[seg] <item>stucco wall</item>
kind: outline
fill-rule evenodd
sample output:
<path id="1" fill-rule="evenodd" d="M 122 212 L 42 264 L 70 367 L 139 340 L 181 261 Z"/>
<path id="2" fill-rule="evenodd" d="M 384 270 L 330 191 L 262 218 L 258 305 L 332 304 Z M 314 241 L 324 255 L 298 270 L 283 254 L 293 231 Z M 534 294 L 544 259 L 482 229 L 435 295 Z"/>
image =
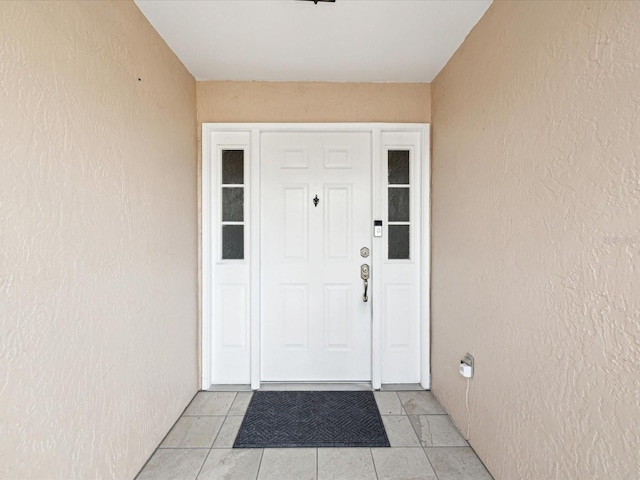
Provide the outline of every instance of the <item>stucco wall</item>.
<path id="1" fill-rule="evenodd" d="M 377 122 L 428 123 L 430 119 L 430 83 L 347 83 L 281 82 L 234 82 L 209 81 L 197 82 L 198 102 L 198 122 Z"/>
<path id="2" fill-rule="evenodd" d="M 133 478 L 197 389 L 196 83 L 132 2 L 20 2 L 0 2 L 0 479 L 61 478 Z"/>
<path id="3" fill-rule="evenodd" d="M 465 434 L 470 426 L 470 442 L 497 479 L 640 479 L 640 27 L 640 2 L 500 1 L 494 3 L 432 85 L 433 114 L 433 265 L 432 296 L 433 344 L 433 390 Z M 469 388 L 469 418 L 465 405 L 466 381 L 457 372 L 459 359 L 468 351 L 475 355 L 476 371 Z"/>

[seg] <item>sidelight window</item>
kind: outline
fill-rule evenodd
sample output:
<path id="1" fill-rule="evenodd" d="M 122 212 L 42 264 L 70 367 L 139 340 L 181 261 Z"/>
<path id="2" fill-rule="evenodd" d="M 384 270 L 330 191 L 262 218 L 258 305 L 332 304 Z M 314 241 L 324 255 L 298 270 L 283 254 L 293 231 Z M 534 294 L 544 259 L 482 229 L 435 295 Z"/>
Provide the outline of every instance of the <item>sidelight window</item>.
<path id="1" fill-rule="evenodd" d="M 411 196 L 410 185 L 410 150 L 388 150 L 388 157 L 388 260 L 410 259 L 410 231 L 411 227 L 410 220 L 410 200 Z"/>
<path id="2" fill-rule="evenodd" d="M 222 260 L 228 260 L 244 259 L 245 214 L 244 210 L 245 192 L 244 169 L 244 150 L 222 150 L 222 173 L 221 196 L 222 220 L 221 224 L 222 232 Z"/>

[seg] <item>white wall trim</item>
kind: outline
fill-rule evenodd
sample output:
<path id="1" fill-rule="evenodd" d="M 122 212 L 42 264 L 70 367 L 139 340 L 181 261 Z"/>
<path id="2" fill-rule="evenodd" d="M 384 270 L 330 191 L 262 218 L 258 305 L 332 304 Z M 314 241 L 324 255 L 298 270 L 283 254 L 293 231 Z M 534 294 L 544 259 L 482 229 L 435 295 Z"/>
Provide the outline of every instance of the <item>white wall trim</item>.
<path id="1" fill-rule="evenodd" d="M 250 317 L 251 370 L 250 379 L 252 390 L 257 390 L 260 386 L 260 326 L 260 312 L 261 298 L 260 293 L 261 277 L 260 273 L 261 247 L 261 237 L 260 233 L 261 225 L 260 187 L 261 183 L 260 167 L 260 128 L 251 128 L 251 149 L 250 168 L 251 180 L 250 184 L 251 192 L 251 216 L 250 220 L 251 228 L 250 244 L 251 252 L 250 279 L 251 310 Z"/>
<path id="2" fill-rule="evenodd" d="M 382 309 L 378 307 L 381 303 L 376 300 L 382 298 L 382 282 L 377 281 L 379 274 L 379 267 L 383 261 L 383 237 L 372 237 L 372 267 L 371 271 L 372 283 L 372 376 L 371 382 L 374 389 L 379 390 L 382 384 L 382 361 L 381 356 L 376 352 L 382 352 Z M 373 164 L 372 173 L 372 200 L 373 204 L 372 215 L 374 219 L 382 219 L 382 200 L 381 202 L 382 193 L 381 189 L 376 187 L 382 184 L 382 160 L 381 129 L 374 129 L 372 132 L 372 160 Z"/>
<path id="3" fill-rule="evenodd" d="M 212 304 L 211 288 L 212 284 L 211 251 L 212 234 L 211 209 L 211 187 L 210 136 L 210 131 L 203 125 L 202 147 L 201 200 L 202 223 L 201 254 L 202 261 L 201 270 L 202 279 L 201 292 L 202 305 L 200 323 L 201 341 L 201 389 L 208 389 L 211 385 L 211 357 L 212 347 L 211 342 L 212 336 L 211 332 Z"/>
<path id="4" fill-rule="evenodd" d="M 264 132 L 285 131 L 303 131 L 370 132 L 372 136 L 372 152 L 374 166 L 372 180 L 373 218 L 381 218 L 380 205 L 380 194 L 376 185 L 381 185 L 381 132 L 420 132 L 421 140 L 421 248 L 420 289 L 421 305 L 420 338 L 421 350 L 420 381 L 423 388 L 430 389 L 430 181 L 429 124 L 366 123 L 202 123 L 202 286 L 201 350 L 202 354 L 201 387 L 208 390 L 212 383 L 212 291 L 214 283 L 213 272 L 211 204 L 212 181 L 211 162 L 211 134 L 217 132 L 250 132 L 250 164 L 248 172 L 248 183 L 250 190 L 249 236 L 250 240 L 249 258 L 250 280 L 250 313 L 251 389 L 260 388 L 260 322 L 261 318 L 260 273 L 260 134 Z M 372 318 L 372 387 L 378 390 L 381 386 L 382 352 L 381 309 L 374 308 Z M 383 260 L 382 238 L 372 238 L 374 253 L 372 260 L 373 279 Z M 381 298 L 381 283 L 373 280 L 373 290 L 374 298 Z"/>
<path id="5" fill-rule="evenodd" d="M 422 168 L 421 191 L 422 200 L 421 205 L 421 226 L 422 230 L 421 241 L 421 312 L 421 386 L 425 389 L 431 389 L 430 354 L 430 299 L 431 251 L 430 247 L 431 233 L 431 166 L 430 143 L 430 130 L 428 124 L 422 128 L 422 143 L 421 147 L 423 164 Z"/>

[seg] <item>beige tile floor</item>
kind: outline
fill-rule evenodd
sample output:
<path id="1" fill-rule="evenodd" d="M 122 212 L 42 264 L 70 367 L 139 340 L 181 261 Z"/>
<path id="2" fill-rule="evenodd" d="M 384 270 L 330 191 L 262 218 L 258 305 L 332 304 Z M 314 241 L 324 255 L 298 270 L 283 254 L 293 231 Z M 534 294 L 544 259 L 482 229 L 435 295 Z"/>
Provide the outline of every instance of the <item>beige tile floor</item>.
<path id="1" fill-rule="evenodd" d="M 259 479 L 296 480 L 329 479 L 344 480 L 373 479 L 487 480 L 492 478 L 434 396 L 428 391 L 383 391 L 374 393 L 392 448 L 303 448 L 275 449 L 231 449 L 252 394 L 249 390 L 208 392 L 198 393 L 155 452 L 138 476 L 137 480 L 168 480 Z"/>

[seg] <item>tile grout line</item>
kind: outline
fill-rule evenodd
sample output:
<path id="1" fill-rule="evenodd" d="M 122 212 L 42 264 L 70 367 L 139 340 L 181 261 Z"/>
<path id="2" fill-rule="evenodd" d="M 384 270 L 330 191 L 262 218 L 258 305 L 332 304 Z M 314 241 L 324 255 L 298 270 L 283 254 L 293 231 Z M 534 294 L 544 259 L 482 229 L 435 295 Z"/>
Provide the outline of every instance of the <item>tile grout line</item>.
<path id="1" fill-rule="evenodd" d="M 160 448 L 160 446 L 164 441 L 176 425 L 180 419 L 184 416 L 184 414 L 187 409 L 191 404 L 201 390 L 198 390 L 192 397 L 183 410 L 176 421 L 172 425 L 148 458 L 136 475 L 135 474 L 134 480 L 138 478 L 145 468 L 146 468 L 150 461 Z"/>
<path id="2" fill-rule="evenodd" d="M 492 473 L 489 470 L 485 464 L 479 456 L 475 450 L 470 444 L 467 440 L 468 446 L 474 454 L 475 456 L 485 469 L 486 471 L 492 479 L 494 478 Z"/>
<path id="3" fill-rule="evenodd" d="M 401 405 L 401 409 L 403 413 L 402 416 L 405 416 L 411 427 L 415 435 L 418 442 L 418 447 L 423 447 L 422 442 L 420 436 L 417 431 L 412 422 L 411 423 L 410 415 L 407 411 L 402 401 L 396 391 L 396 395 L 397 395 Z M 413 415 L 416 416 L 418 415 Z"/>
<path id="4" fill-rule="evenodd" d="M 213 447 L 223 428 L 226 423 L 227 419 L 229 415 L 228 414 L 231 409 L 233 406 L 233 404 L 237 398 L 239 392 L 235 392 L 235 395 L 226 413 L 218 431 L 214 439 L 210 448 L 212 449 L 215 447 Z"/>
<path id="5" fill-rule="evenodd" d="M 424 448 L 424 446 L 422 443 L 421 437 L 415 426 L 409 417 L 409 414 L 407 414 L 407 418 L 412 427 L 413 430 L 418 440 L 419 444 L 420 447 Z M 419 417 L 419 415 L 414 415 L 415 417 Z M 431 438 L 431 443 L 433 443 L 433 441 Z M 431 432 L 429 432 L 430 434 L 431 436 Z M 428 425 L 428 420 L 427 423 Z"/>
<path id="6" fill-rule="evenodd" d="M 377 469 L 375 463 L 374 456 L 373 458 L 372 448 L 369 448 L 369 451 L 374 469 L 374 474 L 375 472 L 376 479 L 379 479 L 378 472 L 377 474 Z"/>
<path id="7" fill-rule="evenodd" d="M 422 447 L 424 453 L 426 458 L 434 473 L 436 480 L 439 480 L 439 477 L 437 473 L 435 468 L 434 468 L 432 463 L 426 451 L 426 447 Z"/>
<path id="8" fill-rule="evenodd" d="M 177 446 L 173 447 L 163 447 L 158 449 L 161 450 L 189 450 L 210 450 L 212 447 L 201 446 L 201 447 L 178 446 Z"/>
<path id="9" fill-rule="evenodd" d="M 405 413 L 418 439 L 420 447 L 421 447 L 424 454 L 435 476 L 435 480 L 439 480 L 439 477 L 428 456 L 424 445 L 422 445 L 422 440 L 409 416 L 410 416 L 400 398 L 400 402 L 402 406 L 402 409 Z M 429 427 L 429 434 L 431 438 L 431 444 L 433 444 L 433 439 L 429 423 L 427 418 L 426 418 L 428 429 Z M 421 414 L 415 414 L 414 417 L 419 417 Z M 427 417 L 427 413 L 423 416 Z M 438 403 L 441 407 L 439 400 Z"/>
<path id="10" fill-rule="evenodd" d="M 209 450 L 200 468 L 196 474 L 194 478 L 194 480 L 197 480 L 210 454 L 212 449 L 209 449 Z"/>
<path id="11" fill-rule="evenodd" d="M 163 443 L 180 420 L 185 417 L 219 417 L 223 415 L 187 415 L 185 413 L 199 393 L 209 391 L 198 390 L 184 409 L 180 415 L 163 438 L 154 451 L 134 478 L 138 478 L 139 476 L 146 467 L 150 461 L 159 450 L 201 450 L 208 447 L 183 447 L 179 446 L 175 447 L 161 447 L 162 443 Z M 203 462 L 193 480 L 197 480 L 197 478 L 200 474 L 213 448 L 213 444 L 220 433 L 225 422 L 232 405 L 237 397 L 238 392 L 229 392 L 231 393 L 235 393 L 227 414 L 224 415 L 224 419 L 211 445 L 208 449 L 207 455 L 205 457 Z"/>
<path id="12" fill-rule="evenodd" d="M 431 448 L 435 449 L 458 448 L 469 448 L 474 449 L 467 445 L 445 445 L 433 446 L 411 445 L 402 445 L 404 446 L 382 447 L 351 446 L 349 447 L 276 447 L 274 448 L 284 448 L 292 450 L 300 448 L 319 448 L 323 449 L 328 448 L 346 449 L 353 448 L 391 448 L 395 449 L 416 448 Z M 176 446 L 174 447 L 163 447 L 158 450 L 202 450 L 207 449 L 222 450 L 233 449 L 233 447 L 208 447 L 204 446 L 198 447 Z M 234 450 L 254 450 L 259 448 L 250 447 L 245 447 Z M 261 448 L 268 448 L 266 447 L 258 447 Z"/>
<path id="13" fill-rule="evenodd" d="M 258 479 L 260 472 L 265 450 L 266 449 L 262 448 L 259 465 L 259 467 L 256 473 L 256 480 Z"/>

